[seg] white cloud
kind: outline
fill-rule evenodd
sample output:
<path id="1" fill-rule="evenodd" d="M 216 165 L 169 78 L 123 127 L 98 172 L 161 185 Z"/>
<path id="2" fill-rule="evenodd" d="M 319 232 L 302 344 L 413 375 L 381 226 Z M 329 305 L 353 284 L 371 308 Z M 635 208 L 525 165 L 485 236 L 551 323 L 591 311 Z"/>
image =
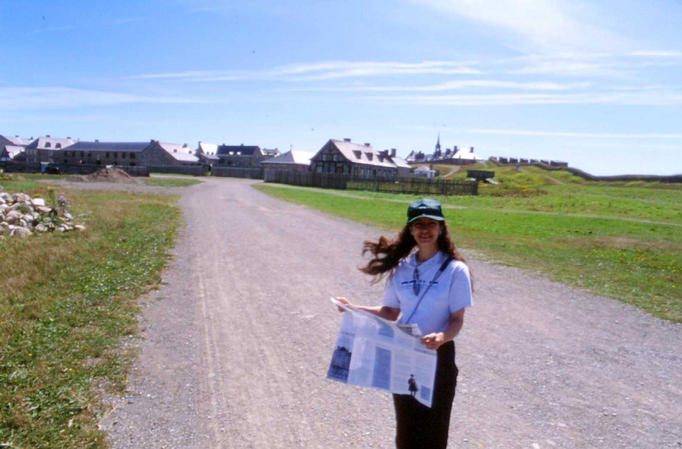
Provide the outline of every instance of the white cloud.
<path id="1" fill-rule="evenodd" d="M 355 61 L 323 61 L 319 62 L 286 65 L 263 70 L 245 71 L 191 71 L 168 73 L 142 74 L 133 76 L 134 79 L 172 79 L 199 82 L 207 82 L 249 80 L 307 81 L 399 75 L 417 75 L 436 74 L 441 75 L 464 74 L 480 74 L 480 71 L 471 67 L 465 63 L 459 63 L 447 61 L 426 61 L 415 63 L 393 62 Z"/>
<path id="2" fill-rule="evenodd" d="M 428 85 L 400 86 L 350 86 L 328 87 L 314 87 L 292 88 L 286 90 L 293 91 L 330 92 L 418 92 L 443 91 L 460 90 L 474 88 L 516 90 L 538 90 L 561 91 L 589 87 L 591 83 L 568 83 L 568 84 L 552 82 L 522 82 L 495 80 L 467 79 L 469 80 L 454 80 L 436 84 Z"/>
<path id="3" fill-rule="evenodd" d="M 657 50 L 642 50 L 638 51 L 631 52 L 632 56 L 646 57 L 661 58 L 668 58 L 675 59 L 682 58 L 682 51 Z"/>
<path id="4" fill-rule="evenodd" d="M 208 103 L 208 100 L 175 97 L 153 96 L 147 96 L 132 94 L 61 87 L 0 87 L 0 107 L 4 109 L 59 108 L 71 108 L 97 106 L 108 106 L 135 103 L 177 104 L 184 103 Z"/>
<path id="5" fill-rule="evenodd" d="M 435 105 L 479 106 L 504 105 L 560 105 L 581 104 L 585 105 L 594 104 L 629 105 L 668 106 L 677 106 L 682 105 L 682 92 L 676 91 L 640 91 L 625 92 L 591 92 L 562 94 L 548 93 L 518 93 L 496 94 L 446 95 L 411 95 L 379 96 L 369 97 L 370 100 L 414 104 Z"/>
<path id="6" fill-rule="evenodd" d="M 411 1 L 444 11 L 455 16 L 490 26 L 508 33 L 511 41 L 507 43 L 527 51 L 553 52 L 564 50 L 588 50 L 622 48 L 626 46 L 626 39 L 606 31 L 602 26 L 591 25 L 595 17 L 599 17 L 599 12 L 592 10 L 593 4 L 579 1 L 551 0 L 413 0 Z"/>

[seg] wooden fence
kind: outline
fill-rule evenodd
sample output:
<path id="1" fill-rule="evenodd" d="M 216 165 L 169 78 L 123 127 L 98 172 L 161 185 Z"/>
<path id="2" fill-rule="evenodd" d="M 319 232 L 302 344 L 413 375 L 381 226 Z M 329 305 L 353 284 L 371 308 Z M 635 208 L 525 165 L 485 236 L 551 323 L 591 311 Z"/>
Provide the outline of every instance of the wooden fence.
<path id="1" fill-rule="evenodd" d="M 212 176 L 227 177 L 245 178 L 256 179 L 263 179 L 263 168 L 250 168 L 228 167 L 223 166 L 213 165 L 211 171 Z"/>
<path id="2" fill-rule="evenodd" d="M 80 175 L 87 175 L 106 167 L 105 165 L 85 164 L 64 165 L 60 164 L 53 164 L 59 167 L 61 174 Z M 5 172 L 40 173 L 42 168 L 40 164 L 29 164 L 10 162 L 0 164 L 0 168 L 3 168 Z M 149 176 L 150 172 L 148 166 L 138 166 L 116 165 L 114 167 L 123 170 L 131 176 Z"/>
<path id="3" fill-rule="evenodd" d="M 149 166 L 149 171 L 157 173 L 178 174 L 198 176 L 205 176 L 208 172 L 208 165 L 181 165 L 179 166 Z"/>
<path id="4" fill-rule="evenodd" d="M 348 182 L 347 189 L 395 193 L 427 195 L 441 195 L 445 196 L 454 195 L 478 195 L 478 183 L 475 181 L 451 181 L 442 179 L 416 178 L 403 178 L 392 182 L 388 182 L 379 180 L 353 180 Z"/>
<path id="5" fill-rule="evenodd" d="M 398 193 L 442 195 L 478 195 L 478 183 L 474 181 L 450 181 L 435 179 L 413 178 L 407 178 L 390 181 L 379 179 L 368 180 L 364 179 L 353 179 L 344 175 L 338 175 L 318 174 L 306 172 L 296 172 L 284 170 L 279 171 L 269 170 L 265 181 L 295 185 L 339 189 L 348 189 Z"/>
<path id="6" fill-rule="evenodd" d="M 348 181 L 348 177 L 344 175 L 325 175 L 308 172 L 298 172 L 290 170 L 267 170 L 266 182 L 272 182 L 293 185 L 339 189 L 346 189 L 346 185 Z"/>

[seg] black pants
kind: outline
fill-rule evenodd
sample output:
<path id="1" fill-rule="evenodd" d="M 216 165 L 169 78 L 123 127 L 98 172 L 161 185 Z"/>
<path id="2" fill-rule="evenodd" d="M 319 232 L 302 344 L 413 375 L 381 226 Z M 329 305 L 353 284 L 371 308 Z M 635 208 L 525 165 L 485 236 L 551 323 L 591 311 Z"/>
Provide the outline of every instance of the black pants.
<path id="1" fill-rule="evenodd" d="M 454 342 L 450 341 L 437 349 L 437 366 L 433 402 L 431 408 L 424 406 L 410 395 L 393 395 L 395 408 L 397 429 L 396 434 L 396 448 L 401 449 L 443 449 L 447 447 L 448 434 L 451 410 L 455 392 L 458 369 L 455 363 L 455 349 Z"/>

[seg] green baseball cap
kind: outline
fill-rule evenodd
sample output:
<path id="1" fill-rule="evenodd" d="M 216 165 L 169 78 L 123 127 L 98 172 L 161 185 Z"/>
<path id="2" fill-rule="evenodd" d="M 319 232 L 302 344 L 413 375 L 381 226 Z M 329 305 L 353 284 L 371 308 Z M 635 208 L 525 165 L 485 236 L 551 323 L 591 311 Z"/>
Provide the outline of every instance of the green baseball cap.
<path id="1" fill-rule="evenodd" d="M 408 220 L 407 223 L 408 225 L 421 218 L 427 218 L 438 221 L 444 221 L 441 204 L 437 201 L 429 198 L 425 198 L 414 202 L 409 205 L 407 213 Z"/>

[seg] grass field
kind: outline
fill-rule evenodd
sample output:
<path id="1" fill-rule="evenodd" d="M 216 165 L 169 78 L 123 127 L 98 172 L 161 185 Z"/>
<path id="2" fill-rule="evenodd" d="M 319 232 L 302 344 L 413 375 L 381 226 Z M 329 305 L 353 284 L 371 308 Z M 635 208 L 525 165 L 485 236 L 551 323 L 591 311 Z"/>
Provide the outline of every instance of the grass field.
<path id="1" fill-rule="evenodd" d="M 478 196 L 435 197 L 446 207 L 445 213 L 457 245 L 477 252 L 489 259 L 543 273 L 550 278 L 624 301 L 662 318 L 682 322 L 682 188 L 649 183 L 645 186 L 617 186 L 579 182 L 573 183 L 564 173 L 564 183 L 556 183 L 545 178 L 515 179 L 511 183 L 539 193 L 528 195 L 499 196 L 495 193 Z M 392 231 L 397 230 L 404 224 L 406 205 L 417 198 L 410 195 L 396 195 L 357 191 L 331 191 L 264 184 L 259 189 L 273 196 Z"/>
<path id="2" fill-rule="evenodd" d="M 106 192 L 71 192 L 66 192 L 75 221 L 88 226 L 84 233 L 39 234 L 23 240 L 13 239 L 0 240 L 0 380 L 0 442 L 14 448 L 105 448 L 107 443 L 98 428 L 99 413 L 98 396 L 102 391 L 121 391 L 125 388 L 127 366 L 132 355 L 119 350 L 122 339 L 135 333 L 138 308 L 135 298 L 157 285 L 178 225 L 180 213 L 174 204 L 178 197 L 142 195 Z M 32 176 L 9 179 L 4 175 L 0 183 L 7 191 L 22 191 L 50 198 L 63 191 L 37 184 Z"/>
<path id="3" fill-rule="evenodd" d="M 185 187 L 197 184 L 201 182 L 200 180 L 195 178 L 175 177 L 152 177 L 150 178 L 144 178 L 145 184 L 154 186 L 167 187 Z"/>

